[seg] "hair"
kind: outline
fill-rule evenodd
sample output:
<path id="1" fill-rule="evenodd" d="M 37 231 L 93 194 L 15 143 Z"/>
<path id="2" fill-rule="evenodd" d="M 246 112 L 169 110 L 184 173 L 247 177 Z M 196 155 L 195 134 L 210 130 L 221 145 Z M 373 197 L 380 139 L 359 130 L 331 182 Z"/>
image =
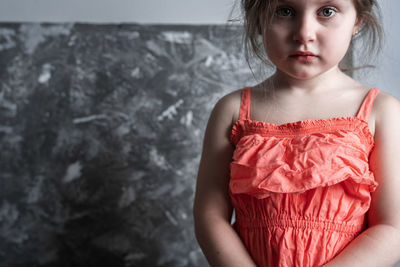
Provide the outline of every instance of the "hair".
<path id="1" fill-rule="evenodd" d="M 241 18 L 244 27 L 243 31 L 242 40 L 244 47 L 245 58 L 254 76 L 254 73 L 251 64 L 251 59 L 257 58 L 267 66 L 273 68 L 274 66 L 270 61 L 267 56 L 264 49 L 265 41 L 263 37 L 265 32 L 271 24 L 273 17 L 275 8 L 278 0 L 240 0 Z M 368 64 L 368 59 L 375 59 L 382 48 L 383 42 L 383 30 L 380 22 L 381 14 L 380 8 L 376 0 L 352 0 L 355 6 L 357 13 L 357 18 L 362 20 L 362 24 L 357 34 L 353 37 L 347 53 L 351 53 L 356 42 L 361 42 L 360 50 L 365 52 L 360 57 L 360 62 L 364 65 L 357 67 L 338 67 L 344 72 L 352 72 L 361 69 L 374 66 Z M 350 57 L 353 60 L 352 54 L 346 54 L 344 58 Z M 238 20 L 236 19 L 229 19 L 230 23 Z M 265 18 L 263 22 L 260 18 Z"/>

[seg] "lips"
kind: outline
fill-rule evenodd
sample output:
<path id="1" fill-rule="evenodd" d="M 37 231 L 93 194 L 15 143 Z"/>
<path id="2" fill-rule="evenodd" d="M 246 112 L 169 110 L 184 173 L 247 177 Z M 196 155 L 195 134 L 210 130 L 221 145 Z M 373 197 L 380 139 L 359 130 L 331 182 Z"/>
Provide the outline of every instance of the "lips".
<path id="1" fill-rule="evenodd" d="M 299 62 L 310 63 L 314 62 L 317 58 L 317 56 L 311 52 L 309 51 L 297 51 L 291 54 L 290 53 L 290 58 Z"/>
<path id="2" fill-rule="evenodd" d="M 289 55 L 292 56 L 316 56 L 316 55 L 309 51 L 297 51 L 291 54 Z"/>

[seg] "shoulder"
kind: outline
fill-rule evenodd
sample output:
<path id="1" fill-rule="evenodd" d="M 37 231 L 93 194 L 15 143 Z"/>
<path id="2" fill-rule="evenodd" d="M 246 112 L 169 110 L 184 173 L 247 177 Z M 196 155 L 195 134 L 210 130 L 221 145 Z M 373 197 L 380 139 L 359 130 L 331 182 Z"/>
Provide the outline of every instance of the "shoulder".
<path id="1" fill-rule="evenodd" d="M 374 118 L 375 130 L 374 138 L 376 144 L 396 143 L 400 144 L 399 140 L 400 128 L 400 102 L 397 98 L 390 94 L 382 91 L 377 94 L 372 109 L 371 114 Z"/>
<path id="2" fill-rule="evenodd" d="M 373 106 L 375 121 L 376 126 L 378 127 L 388 123 L 396 123 L 400 124 L 400 102 L 397 98 L 390 94 L 382 91 L 380 91 L 377 95 Z"/>
<path id="3" fill-rule="evenodd" d="M 204 138 L 204 153 L 206 154 L 224 150 L 230 142 L 230 137 L 232 129 L 233 123 L 232 123 L 235 116 L 236 109 L 240 109 L 241 89 L 240 89 L 225 95 L 218 100 L 214 106 L 209 117 L 206 128 Z"/>
<path id="4" fill-rule="evenodd" d="M 242 89 L 238 89 L 236 90 L 231 92 L 223 96 L 218 100 L 213 109 L 212 113 L 215 116 L 223 118 L 226 123 L 232 126 L 235 123 L 239 116 L 240 105 L 241 101 L 241 95 Z"/>

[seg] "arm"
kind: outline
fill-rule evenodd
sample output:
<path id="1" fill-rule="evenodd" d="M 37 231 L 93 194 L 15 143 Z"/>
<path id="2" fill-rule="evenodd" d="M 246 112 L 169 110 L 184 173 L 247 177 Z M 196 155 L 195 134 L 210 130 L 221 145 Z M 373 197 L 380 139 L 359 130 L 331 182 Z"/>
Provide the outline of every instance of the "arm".
<path id="1" fill-rule="evenodd" d="M 230 132 L 232 124 L 232 117 L 233 103 L 232 98 L 227 95 L 219 100 L 211 113 L 205 133 L 202 154 L 199 167 L 193 210 L 196 238 L 202 250 L 211 266 L 239 266 L 243 267 L 248 266 L 256 266 L 247 251 L 241 240 L 233 228 L 230 223 L 233 209 L 230 202 L 228 190 L 229 180 L 229 165 L 232 159 L 233 147 L 229 140 Z"/>
<path id="2" fill-rule="evenodd" d="M 379 185 L 376 190 L 372 195 L 371 205 L 368 215 L 369 227 L 354 240 L 336 257 L 330 262 L 324 266 L 328 267 L 341 266 L 377 266 L 381 267 L 394 266 L 400 259 L 400 161 L 400 102 L 395 98 L 388 94 L 381 92 L 378 96 L 375 102 L 376 108 L 376 116 L 375 145 L 370 158 L 370 165 L 372 170 Z"/>

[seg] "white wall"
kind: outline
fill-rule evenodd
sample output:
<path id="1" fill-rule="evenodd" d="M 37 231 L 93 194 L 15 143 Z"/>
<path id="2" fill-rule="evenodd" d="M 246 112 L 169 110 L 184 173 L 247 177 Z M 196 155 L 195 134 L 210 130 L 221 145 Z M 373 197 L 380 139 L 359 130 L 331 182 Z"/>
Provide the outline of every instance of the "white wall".
<path id="1" fill-rule="evenodd" d="M 400 25 L 400 16 L 398 16 L 397 12 L 400 8 L 400 1 L 390 0 L 379 0 L 382 9 L 383 19 L 383 25 L 385 33 L 385 45 L 382 51 L 380 63 L 368 78 L 363 78 L 362 81 L 389 93 L 400 99 L 400 51 L 398 48 L 400 41 L 399 31 Z"/>
<path id="2" fill-rule="evenodd" d="M 71 21 L 78 22 L 105 23 L 135 22 L 146 23 L 197 24 L 224 23 L 228 17 L 229 12 L 234 0 L 0 0 L 0 21 L 61 22 L 67 22 Z"/>

